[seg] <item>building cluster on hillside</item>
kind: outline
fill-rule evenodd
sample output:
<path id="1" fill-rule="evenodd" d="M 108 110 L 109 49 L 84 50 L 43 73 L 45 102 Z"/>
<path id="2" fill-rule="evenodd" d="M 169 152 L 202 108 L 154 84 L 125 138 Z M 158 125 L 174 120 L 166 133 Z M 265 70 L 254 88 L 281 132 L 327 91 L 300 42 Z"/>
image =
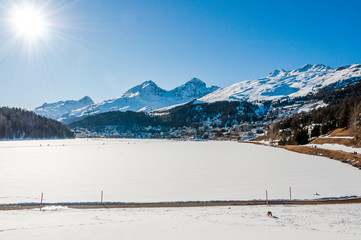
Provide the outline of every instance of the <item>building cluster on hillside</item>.
<path id="1" fill-rule="evenodd" d="M 267 124 L 260 122 L 256 122 L 254 123 L 248 123 L 236 124 L 230 127 L 215 127 L 211 125 L 205 125 L 196 128 L 188 127 L 174 127 L 166 130 L 153 127 L 150 126 L 141 130 L 133 131 L 121 131 L 117 129 L 117 126 L 108 126 L 101 130 L 91 130 L 84 128 L 77 128 L 73 130 L 76 136 L 80 138 L 131 138 L 176 139 L 190 139 L 221 140 L 234 139 L 232 140 L 248 139 L 257 135 L 264 134 Z"/>

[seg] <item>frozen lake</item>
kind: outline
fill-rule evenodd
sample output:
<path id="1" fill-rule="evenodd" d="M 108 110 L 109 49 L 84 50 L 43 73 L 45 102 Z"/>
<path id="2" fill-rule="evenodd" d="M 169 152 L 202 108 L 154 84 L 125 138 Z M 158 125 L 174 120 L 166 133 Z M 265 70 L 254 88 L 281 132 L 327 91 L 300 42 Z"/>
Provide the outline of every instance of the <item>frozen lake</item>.
<path id="1" fill-rule="evenodd" d="M 361 182 L 361 171 L 349 165 L 326 158 L 300 154 L 276 148 L 251 144 L 231 142 L 191 142 L 156 140 L 102 139 L 76 139 L 72 140 L 6 141 L 0 142 L 0 203 L 39 202 L 40 194 L 44 192 L 44 201 L 48 203 L 55 202 L 94 202 L 100 200 L 100 192 L 104 190 L 104 201 L 145 202 L 170 201 L 223 200 L 241 200 L 264 199 L 266 189 L 270 199 L 289 199 L 289 187 L 292 187 L 292 195 L 294 199 L 309 199 L 326 197 L 361 196 L 361 189 L 357 183 Z"/>

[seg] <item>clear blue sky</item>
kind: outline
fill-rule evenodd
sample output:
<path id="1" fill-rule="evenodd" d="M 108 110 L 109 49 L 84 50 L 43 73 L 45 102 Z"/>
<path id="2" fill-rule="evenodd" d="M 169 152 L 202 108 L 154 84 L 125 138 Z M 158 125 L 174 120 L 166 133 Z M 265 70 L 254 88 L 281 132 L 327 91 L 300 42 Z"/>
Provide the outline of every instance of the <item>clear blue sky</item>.
<path id="1" fill-rule="evenodd" d="M 288 70 L 298 68 L 307 63 L 315 64 L 320 63 L 334 67 L 361 62 L 361 0 L 327 1 L 309 0 L 297 1 L 275 1 L 179 0 L 79 0 L 75 1 L 57 0 L 32 0 L 33 4 L 44 8 L 46 19 L 52 25 L 47 28 L 47 36 L 33 40 L 32 46 L 24 46 L 24 40 L 14 36 L 14 31 L 8 22 L 11 5 L 18 1 L 2 0 L 0 4 L 0 78 L 1 84 L 0 105 L 33 108 L 47 102 L 79 98 L 88 95 L 96 102 L 120 96 L 128 89 L 147 80 L 152 80 L 165 89 L 171 89 L 196 76 L 210 85 L 227 86 L 244 80 L 264 77 L 274 69 L 281 68 Z"/>

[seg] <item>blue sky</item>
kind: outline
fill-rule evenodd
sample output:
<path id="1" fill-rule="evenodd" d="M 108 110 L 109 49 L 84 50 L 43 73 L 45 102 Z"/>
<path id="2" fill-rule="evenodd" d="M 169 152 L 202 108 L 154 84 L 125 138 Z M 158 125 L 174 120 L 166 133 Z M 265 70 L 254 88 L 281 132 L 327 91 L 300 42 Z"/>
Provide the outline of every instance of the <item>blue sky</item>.
<path id="1" fill-rule="evenodd" d="M 245 80 L 264 77 L 278 67 L 288 70 L 298 68 L 307 63 L 315 64 L 320 63 L 333 67 L 360 62 L 361 50 L 361 0 L 331 1 L 259 1 L 165 0 L 161 1 L 143 0 L 79 0 L 75 1 L 57 0 L 30 0 L 35 7 L 44 8 L 46 22 L 50 23 L 45 36 L 34 40 L 31 46 L 24 46 L 24 40 L 18 37 L 14 39 L 14 31 L 8 23 L 11 6 L 16 2 L 25 2 L 5 0 L 0 5 L 0 60 L 1 84 L 0 105 L 22 107 L 31 109 L 46 102 L 80 98 L 88 94 L 95 102 L 120 96 L 128 89 L 147 80 L 152 80 L 165 89 L 171 89 L 186 82 L 193 77 L 198 77 L 209 85 L 227 86 Z"/>

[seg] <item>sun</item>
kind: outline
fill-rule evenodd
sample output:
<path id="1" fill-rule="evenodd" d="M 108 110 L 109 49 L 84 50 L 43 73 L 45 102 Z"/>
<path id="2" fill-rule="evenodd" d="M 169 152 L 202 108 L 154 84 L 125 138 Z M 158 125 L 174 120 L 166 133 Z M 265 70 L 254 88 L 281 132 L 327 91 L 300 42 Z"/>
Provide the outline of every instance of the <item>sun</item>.
<path id="1" fill-rule="evenodd" d="M 35 39 L 40 37 L 46 31 L 47 23 L 43 13 L 42 13 L 41 9 L 37 9 L 33 6 L 29 5 L 20 5 L 22 6 L 17 6 L 12 10 L 11 15 L 11 22 L 13 29 L 17 35 L 23 37 L 27 39 Z"/>

